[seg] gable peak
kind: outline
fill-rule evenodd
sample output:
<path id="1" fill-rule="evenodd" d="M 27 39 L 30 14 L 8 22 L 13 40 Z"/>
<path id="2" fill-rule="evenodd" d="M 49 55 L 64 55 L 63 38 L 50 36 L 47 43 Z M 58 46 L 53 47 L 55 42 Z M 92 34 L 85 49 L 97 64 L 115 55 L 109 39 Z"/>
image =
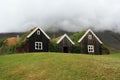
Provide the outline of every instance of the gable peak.
<path id="1" fill-rule="evenodd" d="M 39 28 L 41 32 L 49 39 L 51 38 L 39 27 L 35 27 L 35 29 L 26 37 L 28 38 L 34 34 Z"/>
<path id="2" fill-rule="evenodd" d="M 100 44 L 104 44 L 103 43 L 96 35 L 91 29 L 88 29 L 85 33 L 79 40 L 78 39 L 79 44 L 90 31 L 94 37 L 95 35 L 95 37 L 98 41 Z"/>

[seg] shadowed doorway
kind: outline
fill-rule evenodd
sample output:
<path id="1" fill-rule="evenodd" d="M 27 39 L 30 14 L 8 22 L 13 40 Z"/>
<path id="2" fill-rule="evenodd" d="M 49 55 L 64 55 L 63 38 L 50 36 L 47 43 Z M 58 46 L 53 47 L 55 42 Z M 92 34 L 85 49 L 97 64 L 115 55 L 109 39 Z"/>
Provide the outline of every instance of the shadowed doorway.
<path id="1" fill-rule="evenodd" d="M 64 53 L 68 53 L 69 51 L 68 52 L 68 47 L 64 46 L 66 47 L 63 47 L 63 51 Z"/>

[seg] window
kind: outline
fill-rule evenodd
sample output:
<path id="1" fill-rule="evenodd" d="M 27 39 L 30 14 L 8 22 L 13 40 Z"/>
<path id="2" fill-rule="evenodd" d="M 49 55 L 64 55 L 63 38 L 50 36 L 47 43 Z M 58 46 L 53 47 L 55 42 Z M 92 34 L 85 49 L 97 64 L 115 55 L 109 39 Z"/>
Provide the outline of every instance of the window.
<path id="1" fill-rule="evenodd" d="M 90 39 L 92 39 L 92 35 L 88 35 L 88 39 L 92 40 Z"/>
<path id="2" fill-rule="evenodd" d="M 37 33 L 37 35 L 40 35 L 40 30 L 38 30 Z"/>
<path id="3" fill-rule="evenodd" d="M 43 43 L 41 42 L 35 42 L 35 50 L 43 50 Z"/>
<path id="4" fill-rule="evenodd" d="M 94 53 L 94 45 L 88 45 L 88 53 Z"/>

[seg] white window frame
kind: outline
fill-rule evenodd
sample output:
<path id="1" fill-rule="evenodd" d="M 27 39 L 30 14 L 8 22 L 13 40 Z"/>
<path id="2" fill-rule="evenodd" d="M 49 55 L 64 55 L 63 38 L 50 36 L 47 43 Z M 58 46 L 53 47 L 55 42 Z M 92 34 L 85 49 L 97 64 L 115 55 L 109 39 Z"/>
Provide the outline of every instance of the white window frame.
<path id="1" fill-rule="evenodd" d="M 40 30 L 37 30 L 37 35 L 40 35 Z"/>
<path id="2" fill-rule="evenodd" d="M 92 39 L 92 35 L 90 33 L 88 36 L 88 39 L 92 40 L 90 39 Z"/>
<path id="3" fill-rule="evenodd" d="M 43 50 L 43 43 L 41 42 L 35 42 L 35 50 Z"/>
<path id="4" fill-rule="evenodd" d="M 94 45 L 88 45 L 88 53 L 94 53 Z"/>

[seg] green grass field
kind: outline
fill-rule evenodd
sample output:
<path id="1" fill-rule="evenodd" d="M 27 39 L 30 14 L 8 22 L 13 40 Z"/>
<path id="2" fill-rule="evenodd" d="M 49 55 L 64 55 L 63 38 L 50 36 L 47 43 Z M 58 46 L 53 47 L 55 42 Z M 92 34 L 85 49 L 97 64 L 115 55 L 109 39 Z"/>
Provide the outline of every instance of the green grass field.
<path id="1" fill-rule="evenodd" d="M 1 55 L 0 58 L 0 80 L 120 80 L 120 54 L 118 53 L 119 54 L 101 55 L 91 55 L 77 54 L 73 54 L 55 53 L 31 53 L 29 54 L 19 54 L 5 55 Z"/>

